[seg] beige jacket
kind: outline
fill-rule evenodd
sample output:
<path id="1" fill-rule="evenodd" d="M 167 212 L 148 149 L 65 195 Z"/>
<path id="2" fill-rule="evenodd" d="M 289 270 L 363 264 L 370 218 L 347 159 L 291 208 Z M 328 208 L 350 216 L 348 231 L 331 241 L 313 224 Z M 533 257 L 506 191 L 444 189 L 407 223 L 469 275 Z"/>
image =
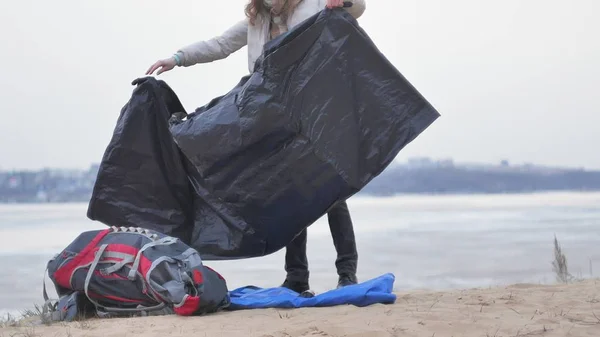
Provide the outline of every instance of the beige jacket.
<path id="1" fill-rule="evenodd" d="M 271 19 L 267 16 L 258 16 L 254 25 L 250 24 L 247 18 L 239 22 L 227 30 L 221 35 L 208 40 L 196 42 L 192 44 L 179 49 L 177 53 L 181 61 L 181 66 L 187 67 L 200 63 L 207 63 L 226 58 L 231 54 L 236 51 L 247 45 L 248 47 L 248 68 L 250 73 L 253 72 L 255 62 L 262 53 L 264 44 L 268 42 L 269 38 L 269 24 Z M 324 9 L 326 5 L 326 0 L 304 0 L 296 7 L 289 17 L 287 22 L 288 30 L 315 14 Z M 366 0 L 352 0 L 354 6 L 345 8 L 354 18 L 358 19 L 364 12 L 366 8 Z"/>

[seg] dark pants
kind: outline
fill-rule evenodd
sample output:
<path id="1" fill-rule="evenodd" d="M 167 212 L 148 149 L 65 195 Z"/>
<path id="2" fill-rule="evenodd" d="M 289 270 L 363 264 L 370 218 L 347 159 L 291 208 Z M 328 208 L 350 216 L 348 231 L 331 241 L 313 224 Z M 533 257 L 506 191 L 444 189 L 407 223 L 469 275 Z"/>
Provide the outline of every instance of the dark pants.
<path id="1" fill-rule="evenodd" d="M 335 262 L 337 272 L 339 276 L 347 275 L 354 276 L 357 270 L 357 263 L 358 257 L 353 226 L 347 204 L 345 201 L 333 207 L 327 214 L 330 229 L 334 245 L 337 252 L 337 258 Z M 306 250 L 307 242 L 307 230 L 305 229 L 286 247 L 285 266 L 288 281 L 297 282 L 304 282 L 308 283 L 309 277 L 308 263 Z"/>

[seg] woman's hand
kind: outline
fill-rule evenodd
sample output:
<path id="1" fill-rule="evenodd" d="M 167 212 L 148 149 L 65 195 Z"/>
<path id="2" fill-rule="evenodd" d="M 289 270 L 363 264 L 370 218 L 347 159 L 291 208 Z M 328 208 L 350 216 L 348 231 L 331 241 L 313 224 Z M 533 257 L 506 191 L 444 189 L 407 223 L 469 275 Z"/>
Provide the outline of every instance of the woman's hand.
<path id="1" fill-rule="evenodd" d="M 166 59 L 160 60 L 155 63 L 147 70 L 146 75 L 150 75 L 153 73 L 158 69 L 157 75 L 159 75 L 164 72 L 172 70 L 176 65 L 175 57 L 171 57 Z"/>
<path id="2" fill-rule="evenodd" d="M 326 7 L 328 8 L 343 7 L 343 4 L 344 0 L 327 0 L 327 2 Z"/>

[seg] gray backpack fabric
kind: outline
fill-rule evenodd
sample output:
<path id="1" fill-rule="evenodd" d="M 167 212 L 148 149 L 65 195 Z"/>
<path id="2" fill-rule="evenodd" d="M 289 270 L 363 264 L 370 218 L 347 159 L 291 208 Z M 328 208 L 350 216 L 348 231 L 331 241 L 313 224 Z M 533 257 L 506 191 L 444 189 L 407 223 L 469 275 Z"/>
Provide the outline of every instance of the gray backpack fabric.
<path id="1" fill-rule="evenodd" d="M 230 299 L 225 279 L 219 274 L 203 264 L 198 252 L 178 239 L 161 233 L 141 228 L 129 227 L 111 227 L 105 230 L 88 231 L 81 234 L 59 254 L 49 261 L 47 268 L 48 274 L 56 289 L 59 299 L 55 304 L 49 300 L 44 283 L 45 311 L 50 312 L 52 320 L 71 320 L 74 313 L 83 314 L 91 307 L 96 308 L 96 314 L 104 317 L 136 314 L 145 315 L 173 313 L 184 316 L 215 312 L 228 306 Z"/>

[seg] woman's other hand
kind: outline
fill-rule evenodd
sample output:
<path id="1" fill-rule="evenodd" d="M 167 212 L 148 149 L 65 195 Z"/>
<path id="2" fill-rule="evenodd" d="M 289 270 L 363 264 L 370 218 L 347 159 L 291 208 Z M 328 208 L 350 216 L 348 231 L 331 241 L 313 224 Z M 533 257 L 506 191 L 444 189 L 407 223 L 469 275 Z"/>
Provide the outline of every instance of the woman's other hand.
<path id="1" fill-rule="evenodd" d="M 329 8 L 343 7 L 343 4 L 344 0 L 327 0 L 327 2 L 326 7 Z"/>
<path id="2" fill-rule="evenodd" d="M 160 60 L 155 63 L 147 70 L 146 75 L 150 75 L 156 71 L 158 69 L 157 75 L 159 75 L 164 72 L 172 70 L 176 65 L 176 61 L 174 57 L 171 57 L 166 59 Z"/>

